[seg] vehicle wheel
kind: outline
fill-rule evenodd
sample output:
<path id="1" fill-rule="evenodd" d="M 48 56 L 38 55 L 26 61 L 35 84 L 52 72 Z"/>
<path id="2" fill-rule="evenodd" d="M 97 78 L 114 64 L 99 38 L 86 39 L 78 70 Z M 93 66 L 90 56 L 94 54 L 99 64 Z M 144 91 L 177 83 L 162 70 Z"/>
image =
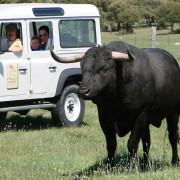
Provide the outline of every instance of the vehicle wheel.
<path id="1" fill-rule="evenodd" d="M 78 90 L 79 86 L 77 85 L 70 85 L 66 87 L 65 88 L 60 97 L 60 98 L 56 104 L 56 108 L 55 108 L 51 111 L 53 123 L 56 126 L 76 126 L 80 125 L 83 121 L 85 109 L 85 104 L 84 100 L 78 97 Z"/>
<path id="2" fill-rule="evenodd" d="M 7 114 L 7 112 L 1 112 L 0 115 L 0 125 L 1 125 L 5 122 Z"/>

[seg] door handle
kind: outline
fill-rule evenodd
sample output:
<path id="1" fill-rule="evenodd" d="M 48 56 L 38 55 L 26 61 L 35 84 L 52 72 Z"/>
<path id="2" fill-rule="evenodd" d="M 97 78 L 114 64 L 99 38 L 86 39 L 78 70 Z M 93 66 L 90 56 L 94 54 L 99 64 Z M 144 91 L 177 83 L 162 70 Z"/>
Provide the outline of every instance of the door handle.
<path id="1" fill-rule="evenodd" d="M 19 72 L 24 73 L 27 71 L 27 68 L 19 68 Z"/>
<path id="2" fill-rule="evenodd" d="M 49 66 L 49 70 L 51 71 L 55 71 L 57 67 L 55 66 Z"/>

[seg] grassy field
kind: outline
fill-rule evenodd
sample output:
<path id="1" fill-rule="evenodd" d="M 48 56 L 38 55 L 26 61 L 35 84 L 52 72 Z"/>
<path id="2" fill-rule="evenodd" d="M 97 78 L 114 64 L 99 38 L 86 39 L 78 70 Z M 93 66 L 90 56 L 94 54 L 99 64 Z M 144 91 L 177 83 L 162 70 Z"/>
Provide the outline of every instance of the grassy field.
<path id="1" fill-rule="evenodd" d="M 106 44 L 110 42 L 120 40 L 118 41 L 123 41 L 132 45 L 136 46 L 140 48 L 147 48 L 152 47 L 152 28 L 135 28 L 133 34 L 121 35 L 120 33 L 116 32 L 109 33 L 105 32 L 102 33 L 102 40 L 103 44 Z M 158 48 L 162 48 L 173 54 L 176 59 L 180 60 L 180 34 L 169 34 L 169 30 L 157 30 L 156 33 L 156 47 Z"/>
<path id="2" fill-rule="evenodd" d="M 118 146 L 115 158 L 118 165 L 114 172 L 111 174 L 106 173 L 106 169 L 103 165 L 106 155 L 106 148 L 104 136 L 99 126 L 96 108 L 89 100 L 86 104 L 87 109 L 84 123 L 81 127 L 73 128 L 65 128 L 59 129 L 51 126 L 51 119 L 50 112 L 41 110 L 31 110 L 25 118 L 15 113 L 8 113 L 7 125 L 2 128 L 0 135 L 0 179 L 19 179 L 17 180 L 32 179 L 40 180 L 49 179 L 112 179 L 145 179 L 168 179 L 175 180 L 180 178 L 180 167 L 174 168 L 170 165 L 171 158 L 171 151 L 166 129 L 166 123 L 163 123 L 161 128 L 159 129 L 151 127 L 152 143 L 150 154 L 150 170 L 146 172 L 142 172 L 140 165 L 138 171 L 133 174 L 129 172 L 127 147 L 126 146 L 128 135 L 123 138 L 118 138 Z M 140 142 L 138 154 L 140 160 L 142 157 L 142 147 Z"/>
<path id="3" fill-rule="evenodd" d="M 6 125 L 0 127 L 0 179 L 5 180 L 39 180 L 84 179 L 110 179 L 114 180 L 125 179 L 141 180 L 145 179 L 150 180 L 163 180 L 165 179 L 176 180 L 180 179 L 180 167 L 173 168 L 170 163 L 171 159 L 171 150 L 168 138 L 167 128 L 165 121 L 162 124 L 161 128 L 155 128 L 151 126 L 151 131 L 152 143 L 150 151 L 150 168 L 147 172 L 143 172 L 139 164 L 137 171 L 134 173 L 130 173 L 127 146 L 126 146 L 129 135 L 123 138 L 118 138 L 118 146 L 115 158 L 117 166 L 112 174 L 107 173 L 103 163 L 106 157 L 106 148 L 105 139 L 98 122 L 97 111 L 95 105 L 88 101 L 86 103 L 86 111 L 84 123 L 81 127 L 71 128 L 58 128 L 52 127 L 50 112 L 41 110 L 31 110 L 27 116 L 21 116 L 15 113 L 8 113 L 8 116 Z M 148 28 L 143 30 L 136 29 L 136 34 L 123 36 L 116 33 L 103 33 L 102 35 L 103 43 L 107 43 L 113 40 L 119 39 L 139 47 L 147 47 L 151 45 L 142 40 L 144 38 L 151 39 L 150 32 L 152 31 Z M 163 45 L 163 48 L 168 48 L 171 52 L 176 54 L 180 52 L 180 46 L 172 45 L 176 41 L 180 41 L 180 35 L 161 35 L 162 31 L 158 37 L 163 39 L 159 41 L 158 46 Z M 142 157 L 142 146 L 140 142 L 138 153 L 139 159 L 140 161 Z M 138 37 L 136 41 L 132 38 L 136 36 Z M 169 46 L 167 40 L 168 36 L 169 38 Z M 180 149 L 180 145 L 178 145 L 178 149 Z"/>

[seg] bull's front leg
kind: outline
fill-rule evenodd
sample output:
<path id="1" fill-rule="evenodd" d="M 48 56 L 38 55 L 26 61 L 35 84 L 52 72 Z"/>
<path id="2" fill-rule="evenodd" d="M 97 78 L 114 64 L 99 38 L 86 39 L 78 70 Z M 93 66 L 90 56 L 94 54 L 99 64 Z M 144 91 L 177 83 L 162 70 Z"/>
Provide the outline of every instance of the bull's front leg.
<path id="1" fill-rule="evenodd" d="M 138 145 L 141 137 L 144 132 L 145 127 L 146 123 L 146 114 L 143 112 L 139 114 L 135 122 L 133 129 L 132 129 L 130 137 L 128 141 L 128 149 L 131 155 L 131 162 L 134 162 L 130 164 L 133 164 L 133 168 L 135 164 L 134 160 L 136 160 Z"/>
<path id="2" fill-rule="evenodd" d="M 113 167 L 114 165 L 114 155 L 116 150 L 117 144 L 116 137 L 116 133 L 113 131 L 115 130 L 104 128 L 103 131 L 105 135 L 106 141 L 107 151 L 108 155 L 107 164 L 111 166 L 109 167 Z"/>
<path id="3" fill-rule="evenodd" d="M 100 122 L 101 127 L 106 139 L 106 143 L 108 156 L 107 164 L 111 166 L 112 168 L 114 165 L 114 156 L 116 149 L 117 145 L 116 134 L 114 127 L 108 123 L 108 121 L 112 123 L 113 124 L 110 118 L 112 118 L 109 115 L 107 108 L 102 107 L 98 107 L 99 122 Z"/>

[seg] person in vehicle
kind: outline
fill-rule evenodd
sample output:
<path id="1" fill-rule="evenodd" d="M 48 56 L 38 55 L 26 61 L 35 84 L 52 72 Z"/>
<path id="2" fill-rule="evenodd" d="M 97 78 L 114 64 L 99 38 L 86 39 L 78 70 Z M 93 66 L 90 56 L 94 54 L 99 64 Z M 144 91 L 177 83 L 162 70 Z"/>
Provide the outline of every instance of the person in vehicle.
<path id="1" fill-rule="evenodd" d="M 17 36 L 17 25 L 15 23 L 11 23 L 7 25 L 6 28 L 6 35 L 8 40 L 9 46 L 8 51 L 16 52 L 24 50 L 23 49 L 22 43 L 21 41 Z"/>
<path id="2" fill-rule="evenodd" d="M 39 35 L 41 39 L 42 43 L 42 46 L 44 49 L 45 50 L 49 49 L 50 45 L 49 31 L 49 27 L 45 25 L 44 25 L 40 27 L 38 31 L 39 31 Z"/>
<path id="3" fill-rule="evenodd" d="M 44 50 L 44 48 L 42 46 L 42 42 L 40 37 L 38 36 L 33 36 L 31 39 L 31 50 L 34 51 Z"/>

